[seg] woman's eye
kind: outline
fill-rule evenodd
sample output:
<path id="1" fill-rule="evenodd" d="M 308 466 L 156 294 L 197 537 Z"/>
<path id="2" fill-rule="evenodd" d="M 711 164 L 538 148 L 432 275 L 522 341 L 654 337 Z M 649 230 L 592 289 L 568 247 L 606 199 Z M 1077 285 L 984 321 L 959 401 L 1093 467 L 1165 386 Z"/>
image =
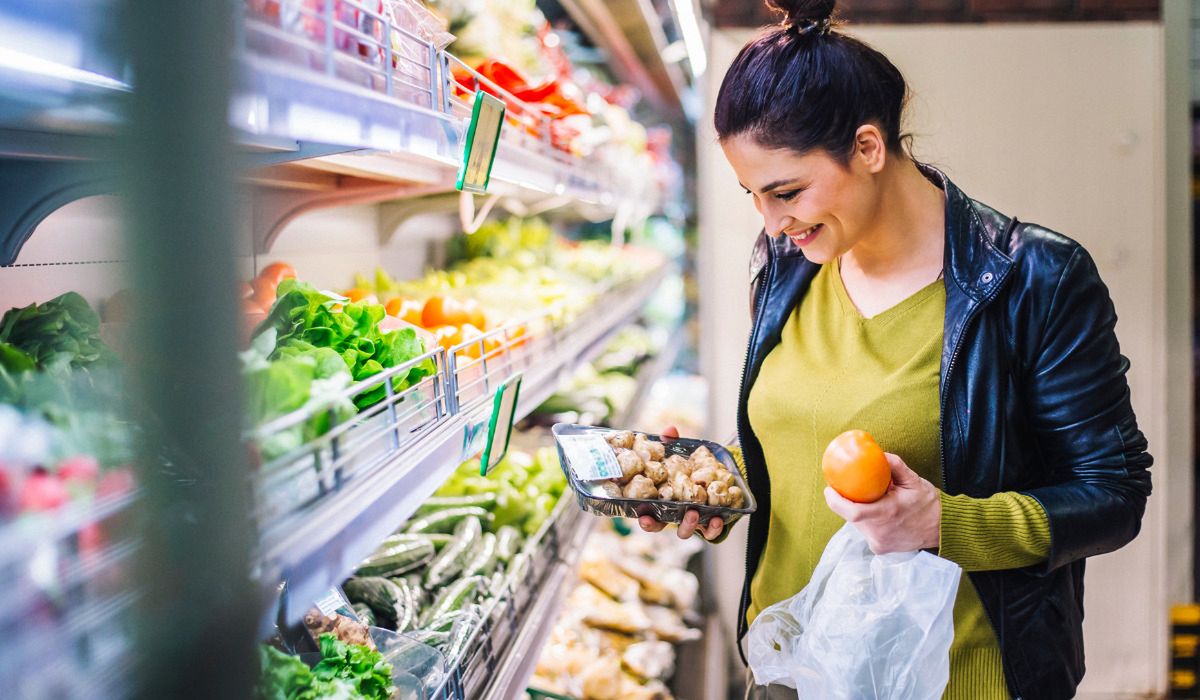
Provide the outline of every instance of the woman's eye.
<path id="1" fill-rule="evenodd" d="M 743 192 L 748 195 L 752 194 L 751 191 L 745 188 L 743 188 Z"/>
<path id="2" fill-rule="evenodd" d="M 780 192 L 775 195 L 777 199 L 784 201 L 790 201 L 796 197 L 800 192 L 800 190 L 791 190 L 793 191 Z"/>

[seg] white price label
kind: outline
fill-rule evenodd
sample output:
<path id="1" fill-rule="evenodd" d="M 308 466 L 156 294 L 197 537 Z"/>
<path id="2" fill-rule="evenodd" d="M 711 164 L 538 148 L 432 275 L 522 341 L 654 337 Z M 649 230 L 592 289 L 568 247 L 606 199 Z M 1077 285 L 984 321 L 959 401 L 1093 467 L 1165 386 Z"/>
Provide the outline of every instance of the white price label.
<path id="1" fill-rule="evenodd" d="M 333 617 L 337 614 L 339 609 L 346 605 L 342 597 L 336 589 L 331 589 L 320 600 L 316 601 L 315 605 L 322 614 L 327 617 Z"/>
<path id="2" fill-rule="evenodd" d="M 622 476 L 622 471 L 612 448 L 600 434 L 591 433 L 578 435 L 565 435 L 557 437 L 571 469 L 578 479 L 585 481 L 591 481 L 618 478 Z"/>

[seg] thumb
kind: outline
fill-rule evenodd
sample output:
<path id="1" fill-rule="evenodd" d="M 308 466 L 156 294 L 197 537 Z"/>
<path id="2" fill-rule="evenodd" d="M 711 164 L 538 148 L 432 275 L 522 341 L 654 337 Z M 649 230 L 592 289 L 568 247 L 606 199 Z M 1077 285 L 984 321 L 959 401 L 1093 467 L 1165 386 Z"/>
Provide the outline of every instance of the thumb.
<path id="1" fill-rule="evenodd" d="M 911 486 L 919 481 L 921 477 L 908 467 L 906 463 L 897 455 L 890 453 L 885 453 L 891 472 L 891 477 L 894 484 L 899 488 L 906 488 Z"/>
<path id="2" fill-rule="evenodd" d="M 664 428 L 660 433 L 660 437 L 675 438 L 679 438 L 679 434 L 677 428 L 672 425 Z"/>

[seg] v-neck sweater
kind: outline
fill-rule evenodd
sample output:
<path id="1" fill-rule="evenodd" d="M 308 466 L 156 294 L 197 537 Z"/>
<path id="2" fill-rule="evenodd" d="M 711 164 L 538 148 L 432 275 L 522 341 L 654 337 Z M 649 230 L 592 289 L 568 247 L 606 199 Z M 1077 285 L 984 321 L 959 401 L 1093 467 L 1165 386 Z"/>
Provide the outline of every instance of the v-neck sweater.
<path id="1" fill-rule="evenodd" d="M 941 489 L 939 376 L 946 296 L 940 279 L 869 319 L 862 316 L 847 293 L 835 264 L 824 265 L 782 329 L 780 342 L 766 357 L 749 396 L 748 411 L 751 424 L 761 443 L 771 484 L 772 503 L 768 538 L 750 589 L 749 621 L 765 608 L 794 595 L 807 584 L 828 541 L 844 522 L 824 502 L 820 462 L 825 446 L 839 433 L 854 428 L 869 431 L 886 451 L 899 455 L 915 472 Z M 1008 491 L 980 499 L 941 493 L 941 556 L 956 562 L 966 571 L 1017 568 L 1043 562 L 1050 550 L 1050 533 L 1046 514 L 1034 498 Z M 1008 698 L 998 642 L 975 588 L 964 574 L 954 607 L 955 638 L 950 651 L 950 681 L 943 698 L 981 700 Z"/>

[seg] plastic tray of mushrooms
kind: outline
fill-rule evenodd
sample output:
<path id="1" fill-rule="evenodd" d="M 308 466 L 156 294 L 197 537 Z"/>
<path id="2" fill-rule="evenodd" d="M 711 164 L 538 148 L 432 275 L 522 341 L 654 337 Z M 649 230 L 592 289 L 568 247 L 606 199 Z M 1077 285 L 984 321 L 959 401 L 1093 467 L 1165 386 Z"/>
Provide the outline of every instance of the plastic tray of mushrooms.
<path id="1" fill-rule="evenodd" d="M 715 517 L 722 517 L 727 525 L 755 511 L 756 505 L 731 454 L 719 444 L 696 439 L 663 437 L 656 435 L 573 424 L 559 423 L 552 427 L 561 466 L 582 510 L 610 517 L 637 517 L 648 515 L 662 522 L 679 523 L 688 509 L 698 510 L 701 523 Z"/>

